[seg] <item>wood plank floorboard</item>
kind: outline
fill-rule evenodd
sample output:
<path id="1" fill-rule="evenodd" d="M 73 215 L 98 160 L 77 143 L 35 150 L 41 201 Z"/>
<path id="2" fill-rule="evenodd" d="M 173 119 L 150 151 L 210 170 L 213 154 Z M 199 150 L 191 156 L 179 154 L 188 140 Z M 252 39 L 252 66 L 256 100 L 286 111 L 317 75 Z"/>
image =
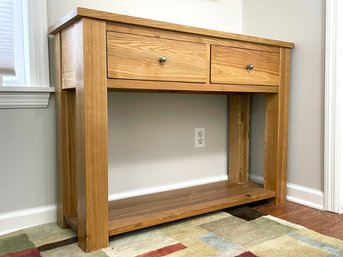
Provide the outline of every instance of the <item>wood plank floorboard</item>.
<path id="1" fill-rule="evenodd" d="M 265 201 L 251 204 L 248 205 L 265 214 L 268 214 L 291 222 L 297 224 L 301 225 L 315 231 L 328 236 L 334 237 L 338 239 L 343 240 L 343 215 L 338 214 L 319 210 L 298 204 L 288 201 L 284 204 L 278 205 L 274 205 L 273 203 Z"/>
<path id="2" fill-rule="evenodd" d="M 243 183 L 239 183 L 224 181 L 204 185 L 158 193 L 143 196 L 139 196 L 120 200 L 111 201 L 109 204 L 109 235 L 114 235 L 176 220 L 226 208 L 259 200 L 272 198 L 275 196 L 275 192 L 263 188 L 251 182 Z"/>

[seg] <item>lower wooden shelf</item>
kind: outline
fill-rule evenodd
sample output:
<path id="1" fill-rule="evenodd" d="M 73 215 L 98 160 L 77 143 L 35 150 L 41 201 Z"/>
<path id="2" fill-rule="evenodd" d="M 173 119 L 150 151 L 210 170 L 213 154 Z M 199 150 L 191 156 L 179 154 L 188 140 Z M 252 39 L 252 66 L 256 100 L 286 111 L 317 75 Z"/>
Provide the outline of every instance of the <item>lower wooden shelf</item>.
<path id="1" fill-rule="evenodd" d="M 227 181 L 223 181 L 204 185 L 141 196 L 109 202 L 109 236 L 123 233 L 151 226 L 168 222 L 230 207 L 275 197 L 274 191 L 264 189 L 258 185 L 250 182 L 242 183 L 236 183 Z M 77 230 L 77 216 L 66 217 L 66 222 L 75 230 Z"/>

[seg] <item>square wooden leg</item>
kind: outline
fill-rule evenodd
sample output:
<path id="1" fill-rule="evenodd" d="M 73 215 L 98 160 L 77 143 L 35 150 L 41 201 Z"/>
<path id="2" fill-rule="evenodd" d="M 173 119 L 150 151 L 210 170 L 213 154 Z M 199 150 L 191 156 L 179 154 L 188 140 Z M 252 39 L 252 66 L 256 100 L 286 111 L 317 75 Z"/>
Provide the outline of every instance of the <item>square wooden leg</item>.
<path id="1" fill-rule="evenodd" d="M 78 62 L 82 64 L 83 69 L 79 69 L 77 73 L 76 96 L 76 134 L 78 193 L 78 232 L 79 244 L 82 249 L 87 252 L 103 248 L 108 246 L 108 150 L 107 97 L 106 68 L 106 43 L 105 22 L 97 20 L 83 18 L 76 25 L 78 43 Z"/>
<path id="2" fill-rule="evenodd" d="M 288 143 L 288 109 L 289 87 L 289 75 L 290 53 L 290 49 L 281 48 L 280 57 L 280 77 L 279 94 L 270 94 L 266 95 L 265 130 L 265 172 L 264 176 L 265 180 L 265 188 L 276 192 L 275 204 L 280 204 L 286 202 L 287 180 L 287 157 Z"/>
<path id="3" fill-rule="evenodd" d="M 229 96 L 229 141 L 228 162 L 229 180 L 235 182 L 244 182 L 248 181 L 249 177 L 249 137 L 250 103 L 250 96 L 247 94 L 234 94 Z"/>
<path id="4" fill-rule="evenodd" d="M 57 167 L 58 171 L 58 225 L 63 228 L 68 228 L 65 219 L 66 216 L 75 216 L 77 212 L 77 194 L 75 150 L 75 91 L 62 90 L 61 71 L 61 57 L 60 53 L 61 45 L 61 40 L 60 33 L 57 33 L 54 37 L 55 77 L 56 117 L 57 129 L 58 163 Z"/>

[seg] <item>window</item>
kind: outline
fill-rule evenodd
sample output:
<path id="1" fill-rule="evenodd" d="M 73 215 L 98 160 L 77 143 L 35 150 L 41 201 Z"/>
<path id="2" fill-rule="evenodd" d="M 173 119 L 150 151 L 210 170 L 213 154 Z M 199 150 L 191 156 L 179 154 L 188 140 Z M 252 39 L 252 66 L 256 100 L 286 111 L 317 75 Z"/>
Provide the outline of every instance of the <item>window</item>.
<path id="1" fill-rule="evenodd" d="M 0 76 L 3 74 L 15 74 L 14 63 L 14 27 L 13 16 L 14 8 L 13 3 L 9 0 L 1 0 L 0 5 L 1 20 L 0 33 Z M 0 77 L 0 84 L 2 81 Z"/>
<path id="2" fill-rule="evenodd" d="M 4 45 L 7 50 L 13 49 L 14 53 L 11 58 L 7 58 L 8 67 L 13 66 L 12 59 L 14 59 L 14 69 L 10 68 L 5 71 L 1 69 L 1 65 L 4 55 L 0 59 L 0 88 L 0 108 L 21 108 L 46 107 L 49 99 L 49 92 L 53 91 L 49 86 L 48 40 L 47 29 L 47 0 L 0 0 L 0 8 L 2 8 L 0 14 L 0 33 L 8 33 L 8 42 Z M 42 101 L 43 94 L 47 95 L 46 100 Z M 12 38 L 15 39 L 11 41 L 11 28 L 13 28 Z M 1 55 L 3 50 L 3 46 L 0 50 Z M 12 25 L 8 22 L 12 19 Z M 7 22 L 5 27 L 3 22 Z M 3 10 L 7 10 L 6 14 Z"/>
<path id="3" fill-rule="evenodd" d="M 8 67 L 2 71 L 3 80 L 2 85 L 7 86 L 22 85 L 26 85 L 25 70 L 25 59 L 24 52 L 25 54 L 24 33 L 23 28 L 27 23 L 23 16 L 22 0 L 0 0 L 2 3 L 2 11 L 6 14 L 5 18 L 6 26 L 1 25 L 2 29 L 2 35 L 5 41 L 3 47 L 3 52 L 6 52 L 7 59 L 6 57 L 3 61 L 3 67 Z"/>

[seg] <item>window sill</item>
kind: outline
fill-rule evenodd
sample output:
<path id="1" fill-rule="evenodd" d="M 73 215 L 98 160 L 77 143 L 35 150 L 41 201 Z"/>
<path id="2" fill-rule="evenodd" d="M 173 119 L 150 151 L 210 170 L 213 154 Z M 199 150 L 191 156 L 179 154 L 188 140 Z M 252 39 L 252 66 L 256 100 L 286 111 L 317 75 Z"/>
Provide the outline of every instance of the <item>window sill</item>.
<path id="1" fill-rule="evenodd" d="M 30 108 L 28 109 L 35 108 L 47 108 L 49 103 L 50 94 L 56 90 L 51 87 L 0 87 L 0 109 L 21 109 Z"/>

